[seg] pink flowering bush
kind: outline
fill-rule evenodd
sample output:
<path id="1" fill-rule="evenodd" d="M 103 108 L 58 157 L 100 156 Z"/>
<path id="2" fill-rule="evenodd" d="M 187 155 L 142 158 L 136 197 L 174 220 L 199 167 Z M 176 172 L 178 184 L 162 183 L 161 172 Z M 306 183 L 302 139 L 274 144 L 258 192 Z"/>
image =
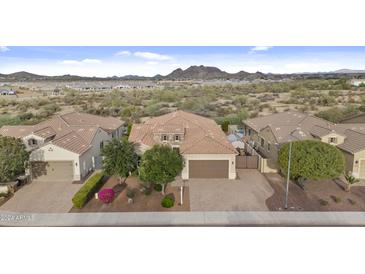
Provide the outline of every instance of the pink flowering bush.
<path id="1" fill-rule="evenodd" d="M 102 190 L 98 192 L 98 197 L 102 202 L 108 204 L 106 203 L 111 203 L 113 201 L 115 194 L 114 190 L 112 189 L 102 189 Z"/>

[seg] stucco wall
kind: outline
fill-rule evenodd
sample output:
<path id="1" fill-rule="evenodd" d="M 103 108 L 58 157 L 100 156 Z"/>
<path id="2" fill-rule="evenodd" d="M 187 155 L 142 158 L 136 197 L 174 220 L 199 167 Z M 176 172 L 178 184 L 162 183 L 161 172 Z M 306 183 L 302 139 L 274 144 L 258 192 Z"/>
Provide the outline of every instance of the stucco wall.
<path id="1" fill-rule="evenodd" d="M 235 179 L 236 177 L 236 155 L 234 154 L 187 154 L 183 155 L 185 165 L 182 171 L 182 172 L 181 176 L 183 180 L 189 179 L 189 160 L 228 160 L 229 162 L 229 179 Z"/>
<path id="2" fill-rule="evenodd" d="M 81 178 L 81 174 L 79 156 L 78 154 L 74 153 L 59 147 L 52 144 L 48 144 L 38 149 L 33 151 L 30 156 L 30 161 L 71 161 L 73 162 L 74 172 L 74 180 L 80 180 Z"/>
<path id="3" fill-rule="evenodd" d="M 257 144 L 259 148 L 259 151 L 267 158 L 273 159 L 273 160 L 277 161 L 278 157 L 278 149 L 276 143 L 277 142 L 270 128 L 265 128 L 260 132 L 259 137 L 260 137 L 264 139 L 264 146 L 261 146 L 261 140 L 262 139 L 258 138 Z M 268 142 L 270 145 L 270 150 L 268 150 Z"/>
<path id="4" fill-rule="evenodd" d="M 40 146 L 43 145 L 44 141 L 44 139 L 38 136 L 31 134 L 28 135 L 21 139 L 25 145 L 27 150 L 30 150 Z M 33 146 L 29 146 L 28 141 L 29 140 L 31 139 L 33 139 L 37 140 L 37 145 L 32 147 Z"/>
<path id="5" fill-rule="evenodd" d="M 357 153 L 356 152 L 353 156 L 353 174 L 355 177 L 359 177 L 359 172 L 360 164 L 361 160 L 365 160 L 365 150 L 362 151 Z"/>
<path id="6" fill-rule="evenodd" d="M 330 142 L 330 138 L 337 138 L 337 143 L 336 143 L 332 145 L 338 145 L 343 143 L 345 139 L 345 137 L 337 134 L 336 133 L 332 133 L 322 137 L 321 140 L 323 142 L 331 144 Z"/>

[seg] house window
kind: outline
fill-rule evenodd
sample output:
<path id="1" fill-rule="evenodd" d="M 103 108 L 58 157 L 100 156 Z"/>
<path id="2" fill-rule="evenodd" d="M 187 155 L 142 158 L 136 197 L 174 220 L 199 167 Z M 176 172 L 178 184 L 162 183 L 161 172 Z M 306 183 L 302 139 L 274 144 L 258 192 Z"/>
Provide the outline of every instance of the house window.
<path id="1" fill-rule="evenodd" d="M 260 138 L 261 147 L 264 147 L 265 143 L 264 139 L 262 138 Z"/>
<path id="2" fill-rule="evenodd" d="M 248 129 L 248 136 L 251 136 L 251 129 Z"/>
<path id="3" fill-rule="evenodd" d="M 330 137 L 329 139 L 329 143 L 331 143 L 336 144 L 337 142 L 337 138 L 335 137 Z"/>
<path id="4" fill-rule="evenodd" d="M 162 135 L 162 139 L 163 141 L 167 141 L 168 140 L 167 135 Z"/>
<path id="5" fill-rule="evenodd" d="M 271 147 L 271 144 L 269 143 L 267 143 L 267 151 L 270 151 Z"/>
<path id="6" fill-rule="evenodd" d="M 180 153 L 179 147 L 173 147 L 173 151 L 177 152 L 179 155 Z"/>
<path id="7" fill-rule="evenodd" d="M 28 145 L 33 146 L 37 145 L 37 140 L 32 138 L 33 139 L 29 139 L 28 141 Z"/>
<path id="8" fill-rule="evenodd" d="M 104 145 L 103 141 L 101 141 L 100 144 L 100 149 L 103 149 Z"/>
<path id="9" fill-rule="evenodd" d="M 180 139 L 179 135 L 175 135 L 175 140 L 176 142 L 180 141 Z"/>

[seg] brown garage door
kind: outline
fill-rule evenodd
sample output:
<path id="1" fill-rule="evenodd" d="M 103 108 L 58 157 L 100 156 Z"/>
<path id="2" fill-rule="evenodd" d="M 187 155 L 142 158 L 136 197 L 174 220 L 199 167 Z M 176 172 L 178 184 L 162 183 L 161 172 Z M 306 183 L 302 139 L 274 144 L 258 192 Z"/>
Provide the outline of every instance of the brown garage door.
<path id="1" fill-rule="evenodd" d="M 189 178 L 228 178 L 229 166 L 229 161 L 227 160 L 189 160 Z"/>
<path id="2" fill-rule="evenodd" d="M 32 172 L 32 176 L 34 180 L 45 181 L 64 181 L 66 180 L 73 181 L 73 161 L 50 161 L 48 162 L 32 162 L 31 164 Z"/>

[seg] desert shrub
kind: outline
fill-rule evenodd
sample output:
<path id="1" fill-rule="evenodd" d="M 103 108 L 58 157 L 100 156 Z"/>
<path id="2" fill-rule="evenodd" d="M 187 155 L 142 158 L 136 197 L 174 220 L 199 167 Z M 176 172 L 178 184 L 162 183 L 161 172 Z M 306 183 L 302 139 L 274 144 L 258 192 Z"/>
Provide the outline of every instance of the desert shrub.
<path id="1" fill-rule="evenodd" d="M 300 177 L 316 180 L 323 179 L 331 179 L 338 178 L 343 173 L 345 164 L 344 154 L 337 148 L 329 144 L 314 140 L 306 140 L 302 141 L 296 141 L 292 142 L 291 164 L 290 175 L 291 179 L 296 179 Z M 289 147 L 289 142 L 281 147 L 279 154 L 279 165 L 283 174 L 287 174 Z"/>
<path id="2" fill-rule="evenodd" d="M 153 189 L 158 192 L 161 192 L 162 190 L 162 185 L 160 184 L 154 184 Z"/>
<path id="3" fill-rule="evenodd" d="M 74 196 L 72 200 L 74 207 L 78 208 L 82 208 L 94 195 L 100 188 L 103 184 L 103 173 L 96 173 L 96 174 L 89 178 L 84 184 L 81 188 Z"/>
<path id="4" fill-rule="evenodd" d="M 161 204 L 161 206 L 165 208 L 170 208 L 174 206 L 174 200 L 171 196 L 167 195 L 162 199 Z"/>
<path id="5" fill-rule="evenodd" d="M 351 205 L 356 205 L 357 204 L 356 201 L 349 198 L 348 201 Z"/>
<path id="6" fill-rule="evenodd" d="M 221 127 L 224 132 L 228 132 L 228 128 L 230 123 L 228 122 L 230 121 L 224 120 L 221 125 Z"/>
<path id="7" fill-rule="evenodd" d="M 146 187 L 145 189 L 144 187 L 143 194 L 145 194 L 147 196 L 151 194 L 152 192 L 152 188 L 148 187 Z"/>
<path id="8" fill-rule="evenodd" d="M 132 199 L 135 197 L 135 193 L 134 189 L 128 188 L 126 193 L 126 197 Z"/>
<path id="9" fill-rule="evenodd" d="M 102 190 L 98 192 L 98 197 L 102 202 L 107 204 L 112 202 L 114 198 L 115 194 L 114 190 L 109 188 L 107 189 L 102 189 Z"/>
<path id="10" fill-rule="evenodd" d="M 329 204 L 328 201 L 321 199 L 319 199 L 319 201 L 320 205 L 325 206 L 327 206 Z"/>
<path id="11" fill-rule="evenodd" d="M 21 119 L 18 117 L 13 116 L 5 114 L 4 115 L 0 115 L 0 127 L 4 126 L 5 125 L 17 125 L 21 124 Z"/>
<path id="12" fill-rule="evenodd" d="M 341 202 L 341 198 L 333 195 L 331 195 L 330 198 L 336 203 L 340 203 Z"/>

